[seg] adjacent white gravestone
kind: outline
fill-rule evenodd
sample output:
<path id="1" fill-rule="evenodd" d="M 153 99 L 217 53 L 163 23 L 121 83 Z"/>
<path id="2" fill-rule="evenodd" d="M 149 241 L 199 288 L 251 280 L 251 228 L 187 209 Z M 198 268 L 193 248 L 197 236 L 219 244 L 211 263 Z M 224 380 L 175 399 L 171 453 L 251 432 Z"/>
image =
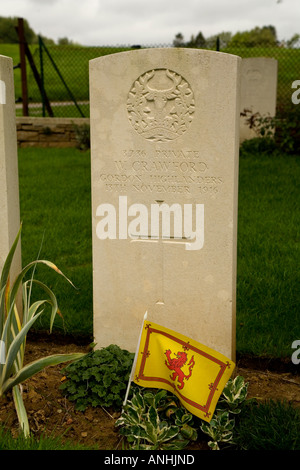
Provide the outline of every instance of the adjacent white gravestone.
<path id="1" fill-rule="evenodd" d="M 6 258 L 20 228 L 19 191 L 17 144 L 15 112 L 14 78 L 13 73 L 13 62 L 11 58 L 0 55 L 0 271 L 1 271 Z M 12 282 L 21 268 L 21 252 L 19 243 L 12 266 L 11 274 Z"/>
<path id="2" fill-rule="evenodd" d="M 232 55 L 200 50 L 172 48 L 168 49 L 150 49 L 120 53 L 95 59 L 90 62 L 91 149 L 94 309 L 94 337 L 99 348 L 113 343 L 131 351 L 135 351 L 144 314 L 148 311 L 148 319 L 186 335 L 232 358 L 235 353 L 236 246 L 239 125 L 239 72 L 240 58 Z"/>
<path id="3" fill-rule="evenodd" d="M 242 59 L 241 72 L 241 91 L 240 110 L 242 114 L 247 109 L 253 114 L 258 113 L 263 117 L 274 117 L 276 114 L 277 88 L 278 61 L 272 58 L 259 57 L 255 58 L 248 58 Z M 257 136 L 254 130 L 249 128 L 249 125 L 246 121 L 247 117 L 241 116 L 240 121 L 240 142 Z"/>

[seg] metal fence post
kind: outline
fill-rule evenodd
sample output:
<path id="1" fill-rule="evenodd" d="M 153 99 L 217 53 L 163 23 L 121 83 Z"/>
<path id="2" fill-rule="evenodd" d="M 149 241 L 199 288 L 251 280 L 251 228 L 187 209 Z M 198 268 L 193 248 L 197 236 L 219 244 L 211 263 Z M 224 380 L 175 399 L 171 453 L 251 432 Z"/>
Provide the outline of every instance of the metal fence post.
<path id="1" fill-rule="evenodd" d="M 44 118 L 45 116 L 45 97 L 44 78 L 44 67 L 43 60 L 42 41 L 40 36 L 38 37 L 39 41 L 39 49 L 40 65 L 40 69 L 41 87 L 42 107 L 42 114 Z"/>
<path id="2" fill-rule="evenodd" d="M 67 91 L 71 99 L 82 117 L 85 117 L 74 96 L 63 77 L 58 67 L 50 53 L 44 42 L 40 36 L 41 45 L 43 46 L 43 47 L 53 66 L 60 79 Z"/>
<path id="3" fill-rule="evenodd" d="M 28 92 L 27 83 L 26 60 L 26 50 L 25 52 L 26 44 L 25 40 L 24 29 L 23 18 L 18 18 L 18 24 L 17 31 L 19 39 L 20 59 L 21 76 L 22 84 L 22 100 L 23 112 L 23 116 L 29 116 L 28 103 Z"/>

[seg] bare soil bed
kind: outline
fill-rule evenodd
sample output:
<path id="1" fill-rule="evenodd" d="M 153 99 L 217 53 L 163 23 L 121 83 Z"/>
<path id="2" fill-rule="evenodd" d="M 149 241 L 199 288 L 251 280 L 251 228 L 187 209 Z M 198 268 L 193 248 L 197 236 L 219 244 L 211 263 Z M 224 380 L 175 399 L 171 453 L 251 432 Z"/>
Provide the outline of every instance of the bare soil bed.
<path id="1" fill-rule="evenodd" d="M 94 408 L 88 408 L 85 412 L 77 411 L 74 404 L 64 397 L 59 387 L 63 379 L 62 369 L 66 366 L 62 365 L 49 367 L 27 381 L 23 385 L 24 402 L 26 407 L 32 432 L 36 435 L 64 435 L 64 439 L 89 446 L 97 447 L 101 450 L 115 450 L 122 449 L 122 440 L 115 425 L 115 420 L 120 416 L 118 412 L 100 407 Z M 260 400 L 285 400 L 295 406 L 300 408 L 300 366 L 293 365 L 291 361 L 272 361 L 265 359 L 243 357 L 237 359 L 237 366 L 235 370 L 235 375 L 241 375 L 249 382 L 248 397 L 255 397 Z M 26 350 L 26 362 L 57 353 L 80 352 L 90 352 L 89 341 L 85 339 L 81 340 L 62 336 L 42 334 L 31 334 L 28 338 Z M 14 436 L 18 434 L 18 423 L 11 397 L 0 398 L 0 422 L 5 424 L 12 432 Z M 201 441 L 194 444 L 190 448 L 194 450 L 207 448 L 206 443 Z"/>

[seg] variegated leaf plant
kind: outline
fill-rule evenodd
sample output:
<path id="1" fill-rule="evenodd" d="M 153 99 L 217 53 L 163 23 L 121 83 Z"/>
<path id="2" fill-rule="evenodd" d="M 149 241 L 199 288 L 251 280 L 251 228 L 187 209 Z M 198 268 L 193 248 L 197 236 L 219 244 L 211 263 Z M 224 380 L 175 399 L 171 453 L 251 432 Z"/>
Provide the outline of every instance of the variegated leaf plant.
<path id="1" fill-rule="evenodd" d="M 44 260 L 37 260 L 24 267 L 11 284 L 10 279 L 11 264 L 21 235 L 21 227 L 7 257 L 2 270 L 0 281 L 0 338 L 3 354 L 0 363 L 0 397 L 11 391 L 21 429 L 26 437 L 30 436 L 30 431 L 28 419 L 22 396 L 22 383 L 46 367 L 69 361 L 77 360 L 84 355 L 80 353 L 57 354 L 39 359 L 24 365 L 24 358 L 27 334 L 31 327 L 42 314 L 46 305 L 51 304 L 50 328 L 51 333 L 56 314 L 59 312 L 56 298 L 53 292 L 43 283 L 33 278 L 33 273 L 29 280 L 23 280 L 30 270 L 34 271 L 38 264 L 43 264 L 54 270 L 72 284 L 70 280 L 51 262 Z M 32 288 L 35 283 L 48 295 L 46 299 L 31 303 Z M 22 312 L 18 311 L 17 301 L 19 289 L 22 289 Z"/>

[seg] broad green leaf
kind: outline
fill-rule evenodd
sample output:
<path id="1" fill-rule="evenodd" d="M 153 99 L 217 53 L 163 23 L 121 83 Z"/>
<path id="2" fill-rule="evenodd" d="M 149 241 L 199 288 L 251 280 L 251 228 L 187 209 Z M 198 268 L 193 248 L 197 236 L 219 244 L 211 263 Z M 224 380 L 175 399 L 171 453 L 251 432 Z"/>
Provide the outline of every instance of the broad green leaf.
<path id="1" fill-rule="evenodd" d="M 146 421 L 145 424 L 144 423 L 146 433 L 145 434 L 143 437 L 149 442 L 153 443 L 154 445 L 157 441 L 157 431 L 155 427 L 150 421 Z"/>
<path id="2" fill-rule="evenodd" d="M 158 406 L 158 405 L 160 401 L 161 400 L 167 396 L 167 391 L 163 390 L 161 390 L 155 394 L 154 401 L 154 405 L 157 406 Z"/>
<path id="3" fill-rule="evenodd" d="M 149 418 L 149 420 L 153 426 L 154 428 L 158 427 L 159 422 L 159 418 L 158 414 L 156 410 L 153 406 L 150 406 L 148 414 Z"/>
<path id="4" fill-rule="evenodd" d="M 177 436 L 179 432 L 179 428 L 176 426 L 166 426 L 162 431 L 160 435 L 159 436 L 159 442 L 163 442 L 168 441 L 172 439 L 176 436 Z"/>
<path id="5" fill-rule="evenodd" d="M 138 393 L 132 398 L 132 403 L 135 407 L 144 409 L 145 407 L 145 405 L 143 397 Z"/>
<path id="6" fill-rule="evenodd" d="M 192 440 L 196 440 L 197 438 L 197 433 L 194 428 L 185 423 L 182 427 L 181 426 L 180 432 L 184 437 L 186 439 Z"/>

